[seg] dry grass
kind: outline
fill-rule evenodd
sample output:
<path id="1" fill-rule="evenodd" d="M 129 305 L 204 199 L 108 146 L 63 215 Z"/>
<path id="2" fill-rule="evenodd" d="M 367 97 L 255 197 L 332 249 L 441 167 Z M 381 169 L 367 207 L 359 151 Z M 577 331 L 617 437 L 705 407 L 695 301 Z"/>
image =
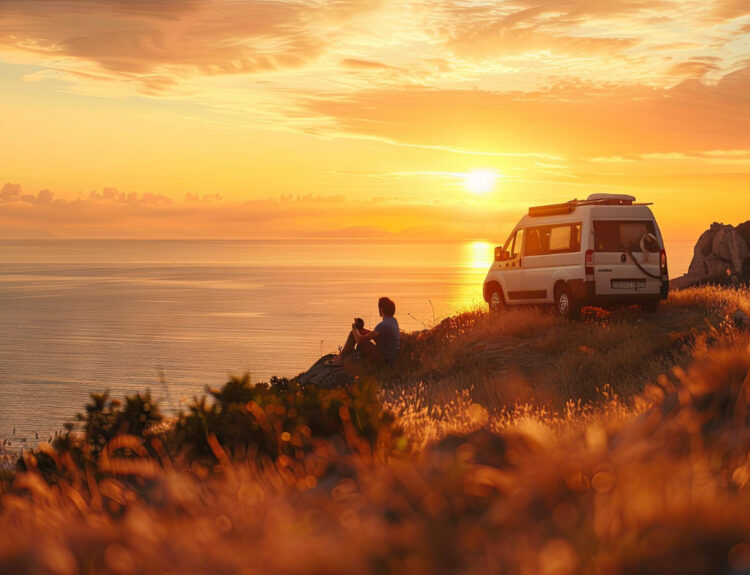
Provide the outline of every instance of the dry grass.
<path id="1" fill-rule="evenodd" d="M 68 478 L 50 486 L 35 472 L 19 474 L 0 496 L 0 573 L 353 573 L 535 573 L 574 574 L 749 573 L 750 565 L 750 338 L 726 322 L 733 308 L 748 303 L 748 291 L 698 291 L 672 296 L 662 313 L 650 317 L 627 311 L 589 317 L 586 323 L 567 325 L 534 310 L 507 316 L 504 322 L 474 312 L 424 334 L 411 350 L 420 362 L 404 380 L 381 393 L 408 433 L 411 448 L 395 450 L 380 440 L 369 446 L 349 428 L 341 436 L 313 439 L 314 449 L 298 458 L 233 461 L 219 444 L 212 445 L 220 463 L 211 471 L 165 455 L 157 446 L 147 458 L 151 463 L 94 478 L 93 470 L 71 468 Z M 528 345 L 522 353 L 551 357 L 545 369 L 520 370 L 506 378 L 481 380 L 485 366 L 466 364 L 472 353 L 464 351 L 485 341 Z M 507 403 L 488 386 L 514 378 L 524 379 L 517 389 L 536 397 L 545 385 L 556 385 L 549 402 L 523 400 Z M 66 467 L 64 456 L 51 451 L 59 466 Z M 650 374 L 636 384 L 638 374 Z"/>
<path id="2" fill-rule="evenodd" d="M 609 312 L 587 307 L 583 322 L 569 322 L 555 317 L 547 311 L 533 308 L 509 311 L 494 316 L 478 309 L 446 319 L 434 328 L 405 338 L 402 357 L 396 369 L 398 377 L 385 387 L 384 398 L 389 405 L 412 404 L 418 397 L 420 409 L 450 410 L 453 403 L 464 401 L 481 406 L 491 414 L 500 415 L 517 404 L 544 405 L 558 413 L 572 400 L 596 401 L 605 387 L 622 397 L 630 397 L 642 390 L 645 384 L 675 366 L 686 367 L 691 362 L 694 350 L 730 342 L 735 331 L 731 318 L 737 309 L 750 311 L 750 293 L 748 289 L 712 288 L 691 289 L 671 294 L 657 314 L 646 314 L 635 308 Z"/>

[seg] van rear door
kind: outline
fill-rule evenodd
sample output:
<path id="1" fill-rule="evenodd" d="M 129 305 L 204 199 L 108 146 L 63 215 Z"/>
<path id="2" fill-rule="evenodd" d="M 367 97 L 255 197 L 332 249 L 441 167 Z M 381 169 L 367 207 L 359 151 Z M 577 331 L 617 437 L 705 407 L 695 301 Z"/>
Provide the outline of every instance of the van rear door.
<path id="1" fill-rule="evenodd" d="M 593 223 L 595 244 L 594 249 L 595 289 L 597 295 L 618 295 L 627 296 L 637 294 L 646 294 L 655 295 L 660 293 L 661 284 L 660 275 L 660 254 L 641 251 L 641 239 L 647 232 L 659 237 L 653 220 L 639 219 L 595 219 Z M 632 259 L 635 259 L 648 274 L 640 269 Z"/>

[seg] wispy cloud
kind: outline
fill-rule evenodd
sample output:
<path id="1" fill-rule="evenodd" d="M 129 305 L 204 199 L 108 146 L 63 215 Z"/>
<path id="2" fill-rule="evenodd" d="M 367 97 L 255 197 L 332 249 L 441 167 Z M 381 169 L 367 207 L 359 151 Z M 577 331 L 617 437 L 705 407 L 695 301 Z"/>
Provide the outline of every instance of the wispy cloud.
<path id="1" fill-rule="evenodd" d="M 8 0 L 0 3 L 0 42 L 6 47 L 35 54 L 48 67 L 91 77 L 128 79 L 139 83 L 145 92 L 158 92 L 171 87 L 184 77 L 246 74 L 300 67 L 317 57 L 331 41 L 325 30 L 373 7 L 376 3 L 367 1 L 305 2 L 273 0 L 244 2 L 203 0 L 183 0 L 151 2 L 143 0 L 100 0 L 93 2 L 73 0 Z"/>
<path id="2" fill-rule="evenodd" d="M 0 3 L 0 47 L 33 55 L 42 66 L 89 80 L 131 81 L 150 94 L 165 93 L 193 77 L 270 74 L 285 70 L 308 70 L 319 75 L 305 90 L 322 88 L 327 81 L 361 89 L 385 84 L 420 83 L 444 88 L 459 81 L 497 88 L 495 81 L 529 79 L 531 89 L 559 82 L 562 77 L 668 84 L 681 71 L 693 77 L 701 71 L 722 75 L 735 64 L 739 55 L 727 45 L 742 36 L 750 11 L 745 0 L 563 0 L 555 2 L 528 0 L 488 2 L 397 0 L 162 0 L 156 3 L 144 0 L 6 0 Z M 350 77 L 363 72 L 379 72 L 385 76 Z M 276 77 L 271 85 L 282 87 L 286 79 Z"/>

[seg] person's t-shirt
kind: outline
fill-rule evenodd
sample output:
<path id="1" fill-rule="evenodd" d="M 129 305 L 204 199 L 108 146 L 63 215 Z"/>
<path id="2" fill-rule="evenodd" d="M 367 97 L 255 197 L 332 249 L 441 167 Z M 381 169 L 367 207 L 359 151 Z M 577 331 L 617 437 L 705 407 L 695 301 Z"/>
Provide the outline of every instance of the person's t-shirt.
<path id="1" fill-rule="evenodd" d="M 400 340 L 399 326 L 397 320 L 393 317 L 384 317 L 380 323 L 376 325 L 374 329 L 378 334 L 374 339 L 378 349 L 388 362 L 394 362 L 398 356 L 399 352 Z"/>

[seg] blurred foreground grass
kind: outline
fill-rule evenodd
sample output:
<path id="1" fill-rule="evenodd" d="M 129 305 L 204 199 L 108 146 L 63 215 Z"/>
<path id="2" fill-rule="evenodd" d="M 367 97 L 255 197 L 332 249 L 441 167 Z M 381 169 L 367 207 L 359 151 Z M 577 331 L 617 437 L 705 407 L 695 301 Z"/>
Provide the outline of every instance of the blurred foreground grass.
<path id="1" fill-rule="evenodd" d="M 118 403 L 105 394 L 93 396 L 81 420 L 81 429 L 25 455 L 14 477 L 0 479 L 0 573 L 445 573 L 750 573 L 750 337 L 730 321 L 735 309 L 748 311 L 749 291 L 705 288 L 675 293 L 656 316 L 625 309 L 611 314 L 589 309 L 584 323 L 569 324 L 533 309 L 493 316 L 477 311 L 447 319 L 433 329 L 406 337 L 398 369 L 362 381 L 346 390 L 303 389 L 279 378 L 259 386 L 239 378 L 195 401 L 177 421 L 165 422 L 147 392 Z"/>

